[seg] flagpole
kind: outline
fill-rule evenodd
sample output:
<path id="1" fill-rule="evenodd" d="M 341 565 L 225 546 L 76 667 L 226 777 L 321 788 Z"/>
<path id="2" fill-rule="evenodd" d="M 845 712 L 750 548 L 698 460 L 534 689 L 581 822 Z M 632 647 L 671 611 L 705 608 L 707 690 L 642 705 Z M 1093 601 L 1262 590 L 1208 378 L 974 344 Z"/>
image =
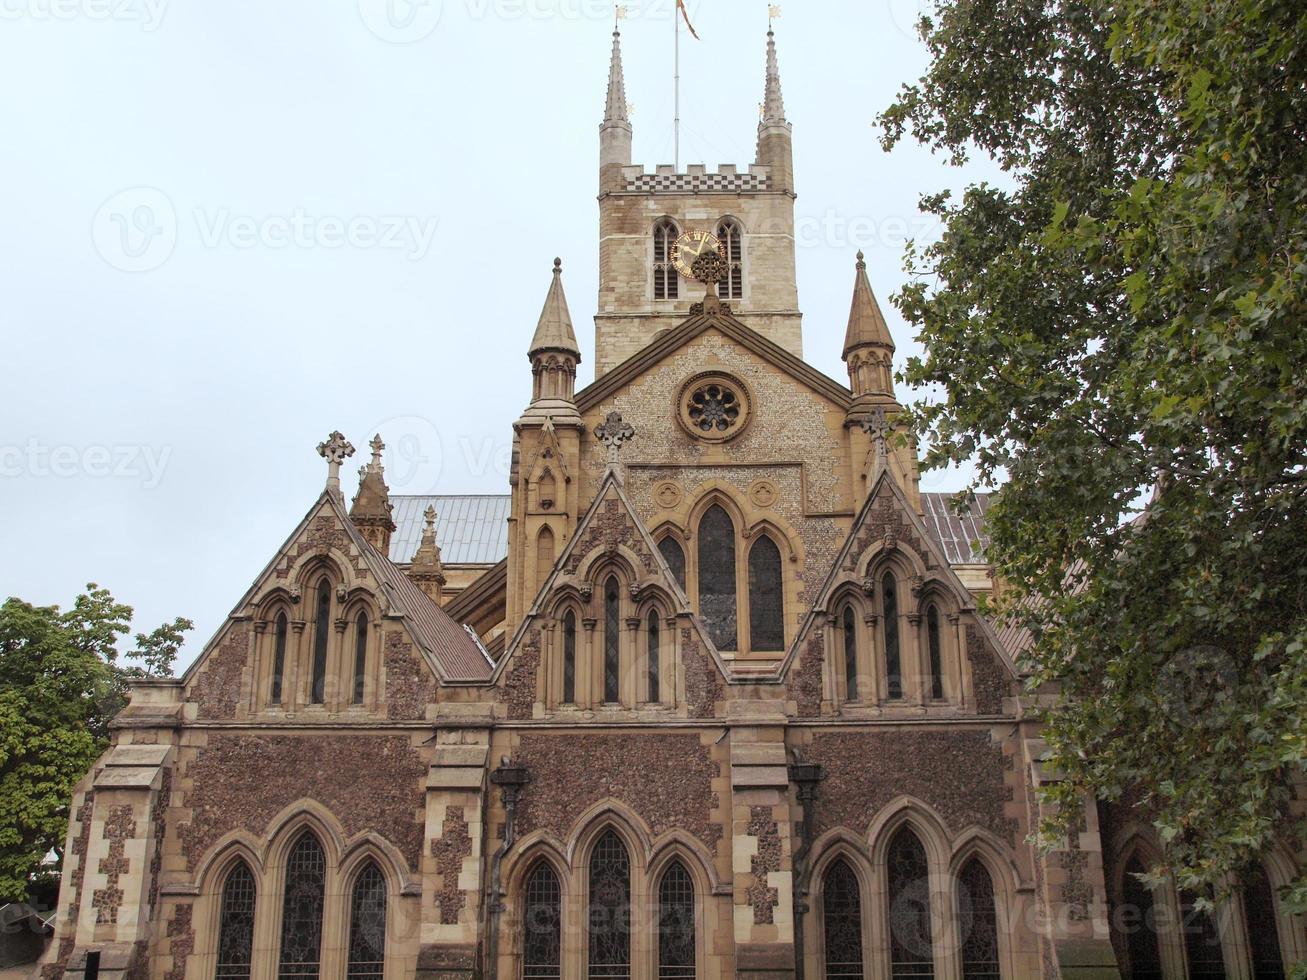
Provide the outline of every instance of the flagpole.
<path id="1" fill-rule="evenodd" d="M 679 35 L 680 11 L 679 6 L 672 8 L 675 34 L 674 47 L 674 171 L 679 173 L 679 131 L 680 127 L 679 104 Z"/>

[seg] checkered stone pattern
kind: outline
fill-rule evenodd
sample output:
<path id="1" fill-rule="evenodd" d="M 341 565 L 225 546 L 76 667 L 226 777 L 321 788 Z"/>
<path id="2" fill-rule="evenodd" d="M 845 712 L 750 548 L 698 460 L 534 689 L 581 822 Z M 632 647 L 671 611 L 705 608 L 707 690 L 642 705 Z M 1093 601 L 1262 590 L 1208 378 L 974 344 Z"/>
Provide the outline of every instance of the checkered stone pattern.
<path id="1" fill-rule="evenodd" d="M 664 192 L 687 193 L 724 192 L 730 193 L 763 191 L 767 189 L 768 180 L 766 175 L 749 173 L 660 174 L 644 174 L 628 179 L 626 190 L 640 192 Z"/>

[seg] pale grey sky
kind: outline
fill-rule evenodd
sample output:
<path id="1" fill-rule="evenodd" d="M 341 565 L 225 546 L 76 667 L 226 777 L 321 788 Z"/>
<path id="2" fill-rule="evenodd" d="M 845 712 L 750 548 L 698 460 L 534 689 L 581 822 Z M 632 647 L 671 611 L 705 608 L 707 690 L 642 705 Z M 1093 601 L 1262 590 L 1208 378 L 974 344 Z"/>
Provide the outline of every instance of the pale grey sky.
<path id="1" fill-rule="evenodd" d="M 313 447 L 338 428 L 360 449 L 378 429 L 393 449 L 387 471 L 394 492 L 506 492 L 511 425 L 530 395 L 526 349 L 558 254 L 584 354 L 580 383 L 590 380 L 597 270 L 597 143 L 611 39 L 612 4 L 586 0 L 0 0 L 0 187 L 0 313 L 7 371 L 0 430 L 0 594 L 65 605 L 90 580 L 136 607 L 138 629 L 184 614 L 198 624 L 182 660 L 192 659 L 318 494 L 326 471 Z M 799 282 L 807 361 L 843 383 L 842 346 L 858 247 L 866 251 L 872 282 L 905 358 L 914 344 L 888 297 L 900 287 L 903 239 L 935 233 L 915 209 L 919 195 L 993 172 L 987 167 L 960 173 L 913 144 L 882 154 L 873 121 L 901 84 L 923 73 L 927 53 L 911 32 L 918 0 L 790 0 L 775 24 L 787 112 L 795 128 Z M 751 163 L 762 90 L 767 6 L 764 0 L 691 0 L 699 43 L 682 34 L 682 163 Z M 622 38 L 637 162 L 672 162 L 672 0 L 629 0 Z M 932 476 L 930 488 L 955 488 L 961 478 Z"/>

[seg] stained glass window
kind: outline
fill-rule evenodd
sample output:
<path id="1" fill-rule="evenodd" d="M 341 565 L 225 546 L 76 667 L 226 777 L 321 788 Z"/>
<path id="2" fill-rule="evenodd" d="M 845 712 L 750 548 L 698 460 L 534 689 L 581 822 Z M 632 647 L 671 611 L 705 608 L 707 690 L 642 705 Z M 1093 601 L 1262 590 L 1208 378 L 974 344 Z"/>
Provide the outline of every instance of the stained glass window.
<path id="1" fill-rule="evenodd" d="M 1153 893 L 1138 877 L 1146 872 L 1144 865 L 1137 856 L 1129 861 L 1125 869 L 1123 884 L 1123 907 L 1119 910 L 1117 918 L 1125 935 L 1129 966 L 1128 977 L 1132 980 L 1163 980 Z"/>
<path id="2" fill-rule="evenodd" d="M 717 237 L 721 243 L 727 260 L 727 278 L 720 283 L 718 287 L 720 297 L 724 299 L 741 299 L 743 291 L 743 232 L 738 222 L 730 218 L 722 220 L 717 229 Z"/>
<path id="3" fill-rule="evenodd" d="M 331 590 L 328 582 L 324 580 L 319 586 L 317 598 L 317 609 L 315 623 L 314 649 L 312 679 L 311 700 L 313 704 L 322 704 L 325 700 L 325 686 L 330 619 Z"/>
<path id="4" fill-rule="evenodd" d="M 575 690 L 577 626 L 575 613 L 569 609 L 564 618 L 563 641 L 563 694 L 562 699 L 564 703 L 571 704 L 575 702 Z"/>
<path id="5" fill-rule="evenodd" d="M 287 634 L 288 622 L 285 613 L 281 612 L 277 617 L 275 626 L 274 657 L 271 697 L 271 703 L 277 705 L 281 704 L 287 642 Z"/>
<path id="6" fill-rule="evenodd" d="M 738 649 L 735 531 L 731 518 L 722 507 L 714 505 L 704 515 L 699 526 L 698 547 L 699 613 L 707 627 L 711 639 L 718 650 L 733 651 Z"/>
<path id="7" fill-rule="evenodd" d="M 1181 924 L 1189 965 L 1189 980 L 1225 980 L 1226 975 L 1220 938 L 1210 914 L 1198 908 L 1192 895 L 1181 892 Z"/>
<path id="8" fill-rule="evenodd" d="M 605 588 L 604 664 L 603 662 L 604 698 L 605 703 L 617 703 L 620 698 L 620 599 L 619 584 L 616 578 L 610 578 Z"/>
<path id="9" fill-rule="evenodd" d="M 278 976 L 284 980 L 315 980 L 319 977 L 325 879 L 325 855 L 317 838 L 310 832 L 304 832 L 290 850 L 286 873 L 281 935 L 281 945 Z"/>
<path id="10" fill-rule="evenodd" d="M 658 544 L 659 550 L 670 569 L 675 579 L 684 592 L 686 588 L 686 562 L 684 550 L 676 539 L 670 536 L 666 536 Z"/>
<path id="11" fill-rule="evenodd" d="M 903 695 L 896 584 L 893 574 L 888 572 L 882 579 L 882 605 L 888 697 L 892 699 L 901 699 Z"/>
<path id="12" fill-rule="evenodd" d="M 963 980 L 1001 980 L 998 946 L 997 912 L 992 878 L 980 859 L 973 858 L 963 867 L 956 884 L 962 946 Z"/>
<path id="13" fill-rule="evenodd" d="M 784 649 L 782 567 L 780 551 L 772 539 L 764 534 L 755 541 L 749 552 L 750 646 L 753 651 L 779 651 Z"/>
<path id="14" fill-rule="evenodd" d="M 369 623 L 366 611 L 360 611 L 356 620 L 355 655 L 353 690 L 352 703 L 357 704 L 363 704 L 367 659 L 368 627 Z"/>
<path id="15" fill-rule="evenodd" d="M 588 944 L 589 948 L 588 973 L 590 980 L 629 980 L 631 956 L 630 863 L 626 847 L 615 833 L 609 829 L 600 837 L 590 858 L 589 879 L 589 908 L 587 918 Z"/>
<path id="16" fill-rule="evenodd" d="M 695 922 L 696 912 L 693 882 L 687 870 L 679 861 L 673 861 L 662 876 L 659 890 L 658 949 L 658 980 L 692 980 L 696 975 L 696 933 Z"/>
<path id="17" fill-rule="evenodd" d="M 856 874 L 843 858 L 835 861 L 826 872 L 822 892 L 822 918 L 826 980 L 862 980 L 864 973 L 863 931 L 860 889 Z"/>
<path id="18" fill-rule="evenodd" d="M 533 870 L 527 880 L 525 891 L 523 931 L 523 980 L 557 980 L 561 975 L 561 891 L 558 877 L 548 864 L 541 862 Z"/>
<path id="19" fill-rule="evenodd" d="M 647 633 L 648 655 L 648 701 L 655 703 L 661 700 L 660 656 L 660 622 L 657 610 L 651 610 L 648 617 Z"/>
<path id="20" fill-rule="evenodd" d="M 843 636 L 846 695 L 847 700 L 858 700 L 859 696 L 858 683 L 856 619 L 852 606 L 845 606 L 842 618 L 842 632 Z"/>
<path id="21" fill-rule="evenodd" d="M 674 243 L 679 236 L 679 231 L 672 219 L 662 219 L 654 227 L 654 251 L 653 266 L 655 299 L 677 299 L 679 294 L 678 283 L 678 274 L 672 263 L 672 252 Z"/>
<path id="22" fill-rule="evenodd" d="M 217 962 L 215 976 L 217 980 L 249 980 L 251 967 L 256 899 L 255 881 L 247 863 L 239 860 L 228 873 L 222 892 Z"/>
<path id="23" fill-rule="evenodd" d="M 1242 896 L 1246 919 L 1250 951 L 1252 956 L 1254 980 L 1285 980 L 1284 959 L 1278 933 L 1278 918 L 1271 884 L 1264 869 L 1258 865 L 1244 874 L 1242 884 Z"/>
<path id="24" fill-rule="evenodd" d="M 904 827 L 895 834 L 887 853 L 891 968 L 891 978 L 934 978 L 933 949 L 927 856 L 921 842 L 909 828 Z"/>
<path id="25" fill-rule="evenodd" d="M 942 671 L 942 657 L 941 646 L 940 617 L 937 607 L 933 604 L 928 607 L 927 614 L 927 632 L 930 678 L 930 695 L 932 699 L 939 700 L 944 698 Z"/>
<path id="26" fill-rule="evenodd" d="M 386 881 L 376 863 L 369 862 L 356 880 L 351 900 L 349 959 L 347 973 L 348 980 L 380 980 L 384 973 L 387 906 Z"/>

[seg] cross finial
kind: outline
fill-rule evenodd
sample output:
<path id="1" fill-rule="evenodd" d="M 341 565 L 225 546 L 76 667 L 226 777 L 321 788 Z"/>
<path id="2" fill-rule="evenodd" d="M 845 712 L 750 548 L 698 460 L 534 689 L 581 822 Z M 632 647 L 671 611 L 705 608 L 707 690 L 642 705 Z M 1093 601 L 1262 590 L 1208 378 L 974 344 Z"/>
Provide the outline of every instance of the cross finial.
<path id="1" fill-rule="evenodd" d="M 884 469 L 888 455 L 887 437 L 889 429 L 889 424 L 884 409 L 878 407 L 872 411 L 868 417 L 862 420 L 861 428 L 872 437 L 876 455 L 876 474 Z"/>
<path id="2" fill-rule="evenodd" d="M 346 459 L 354 455 L 355 449 L 339 431 L 333 431 L 326 440 L 318 445 L 317 452 L 327 461 L 328 467 L 327 489 L 339 493 L 340 489 L 339 472 L 341 466 Z"/>
<path id="3" fill-rule="evenodd" d="M 635 438 L 635 430 L 630 424 L 625 423 L 620 412 L 615 411 L 608 413 L 604 423 L 595 428 L 595 436 L 608 448 L 608 461 L 611 466 L 618 463 L 620 452 L 623 446 Z"/>

